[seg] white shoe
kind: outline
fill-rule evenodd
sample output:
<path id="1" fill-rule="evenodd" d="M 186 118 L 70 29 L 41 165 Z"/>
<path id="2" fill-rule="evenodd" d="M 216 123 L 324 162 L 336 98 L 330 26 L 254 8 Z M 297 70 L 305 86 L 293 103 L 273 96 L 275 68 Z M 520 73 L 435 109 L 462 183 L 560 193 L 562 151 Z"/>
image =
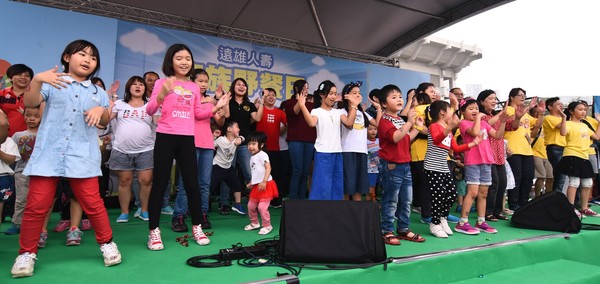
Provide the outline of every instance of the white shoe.
<path id="1" fill-rule="evenodd" d="M 260 224 L 256 223 L 251 223 L 247 225 L 244 228 L 245 231 L 248 231 L 258 229 L 260 228 Z"/>
<path id="2" fill-rule="evenodd" d="M 444 232 L 449 236 L 453 235 L 453 231 L 452 230 L 449 226 L 447 219 L 448 218 L 440 218 L 440 225 L 441 225 Z"/>
<path id="3" fill-rule="evenodd" d="M 267 226 L 269 227 L 265 227 L 261 228 L 259 232 L 257 233 L 260 235 L 264 235 L 268 234 L 272 231 L 273 227 L 271 226 Z"/>
<path id="4" fill-rule="evenodd" d="M 148 248 L 151 250 L 160 250 L 164 249 L 164 246 L 161 237 L 160 229 L 157 227 L 156 229 L 152 230 L 150 230 L 148 238 Z"/>
<path id="5" fill-rule="evenodd" d="M 112 266 L 121 263 L 121 255 L 116 244 L 117 243 L 111 242 L 109 243 L 103 244 L 100 246 L 100 250 L 101 250 L 104 258 L 104 262 L 105 266 Z"/>
<path id="6" fill-rule="evenodd" d="M 430 232 L 435 236 L 439 238 L 448 238 L 448 236 L 444 231 L 441 224 L 436 225 L 432 223 L 430 225 Z"/>
<path id="7" fill-rule="evenodd" d="M 200 225 L 196 225 L 192 226 L 193 237 L 194 239 L 197 243 L 198 244 L 202 246 L 210 244 L 210 240 L 205 234 L 202 230 Z"/>
<path id="8" fill-rule="evenodd" d="M 141 213 L 142 208 L 140 207 L 139 206 L 133 216 L 135 218 L 139 218 Z"/>
<path id="9" fill-rule="evenodd" d="M 11 270 L 12 277 L 16 278 L 23 277 L 32 276 L 33 274 L 35 262 L 37 259 L 35 253 L 24 253 L 19 255 L 16 259 L 14 264 Z"/>

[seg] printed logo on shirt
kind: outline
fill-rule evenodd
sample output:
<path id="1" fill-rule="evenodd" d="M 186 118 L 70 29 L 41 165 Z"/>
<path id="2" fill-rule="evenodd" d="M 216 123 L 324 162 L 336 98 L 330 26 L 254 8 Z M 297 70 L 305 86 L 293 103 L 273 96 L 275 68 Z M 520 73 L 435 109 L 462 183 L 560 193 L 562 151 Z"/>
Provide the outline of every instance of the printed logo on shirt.
<path id="1" fill-rule="evenodd" d="M 143 110 L 139 110 L 136 109 L 132 110 L 124 110 L 123 113 L 123 118 L 133 118 L 144 119 L 148 117 L 148 114 Z"/>
<path id="2" fill-rule="evenodd" d="M 246 105 L 245 104 L 242 108 L 243 110 L 247 112 L 250 111 L 250 106 Z"/>
<path id="3" fill-rule="evenodd" d="M 21 158 L 24 161 L 28 161 L 32 153 L 35 144 L 36 138 L 36 136 L 32 135 L 24 135 L 24 136 L 18 138 L 17 145 Z"/>
<path id="4" fill-rule="evenodd" d="M 487 129 L 484 129 L 480 130 L 481 135 L 482 133 L 482 138 L 483 140 L 487 140 L 488 138 L 488 134 Z"/>
<path id="5" fill-rule="evenodd" d="M 440 143 L 443 145 L 447 147 L 451 147 L 452 136 L 453 138 L 452 134 L 448 134 L 448 136 Z"/>
<path id="6" fill-rule="evenodd" d="M 405 123 L 402 119 L 398 119 L 394 117 L 390 116 L 386 114 L 386 115 L 383 116 L 382 119 L 385 119 L 389 121 L 394 125 L 396 129 L 400 129 Z"/>
<path id="7" fill-rule="evenodd" d="M 357 112 L 355 120 L 353 125 L 353 129 L 357 130 L 361 130 L 365 129 L 364 118 L 362 114 L 362 113 Z"/>
<path id="8" fill-rule="evenodd" d="M 275 115 L 273 114 L 267 114 L 267 123 L 275 123 Z"/>
<path id="9" fill-rule="evenodd" d="M 171 113 L 172 117 L 179 118 L 185 118 L 190 119 L 190 112 L 192 103 L 191 100 L 193 99 L 194 95 L 192 91 L 186 89 L 182 86 L 176 86 L 173 93 L 177 95 L 177 102 L 174 107 L 174 109 Z"/>

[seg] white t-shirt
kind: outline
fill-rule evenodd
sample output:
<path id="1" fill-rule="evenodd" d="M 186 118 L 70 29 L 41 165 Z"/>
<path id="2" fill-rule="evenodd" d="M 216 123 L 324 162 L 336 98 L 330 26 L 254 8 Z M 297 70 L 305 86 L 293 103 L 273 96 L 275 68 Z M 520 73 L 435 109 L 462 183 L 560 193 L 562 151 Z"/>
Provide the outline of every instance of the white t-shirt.
<path id="1" fill-rule="evenodd" d="M 316 116 L 318 120 L 316 127 L 317 137 L 314 146 L 317 152 L 326 153 L 341 153 L 342 151 L 340 131 L 341 123 L 341 116 L 344 112 L 344 110 L 332 109 L 328 111 L 321 108 L 316 108 L 311 111 L 311 116 Z"/>
<path id="2" fill-rule="evenodd" d="M 357 110 L 356 113 L 356 117 L 352 129 L 349 129 L 342 124 L 341 141 L 343 152 L 349 152 L 362 153 L 367 154 L 367 145 L 365 142 L 367 139 L 367 129 L 365 126 L 365 119 L 361 111 Z M 365 113 L 369 122 L 372 117 Z M 348 115 L 347 110 L 343 110 L 344 115 Z"/>
<path id="3" fill-rule="evenodd" d="M 233 141 L 229 141 L 226 136 L 219 136 L 214 142 L 216 151 L 215 155 L 213 159 L 213 165 L 217 165 L 224 169 L 228 169 L 231 167 L 235 154 L 237 147 L 235 144 L 235 138 Z"/>
<path id="4" fill-rule="evenodd" d="M 262 182 L 264 178 L 266 169 L 265 166 L 265 162 L 270 162 L 268 155 L 265 152 L 261 151 L 256 154 L 251 156 L 250 160 L 251 176 L 252 174 L 251 184 L 253 185 L 258 184 Z M 272 180 L 272 176 L 269 175 L 268 181 Z"/>
<path id="5" fill-rule="evenodd" d="M 21 158 L 17 144 L 11 138 L 7 138 L 5 142 L 0 145 L 0 150 L 5 153 L 9 155 L 13 155 L 17 157 L 16 158 L 15 161 L 19 161 Z M 0 174 L 14 174 L 13 170 L 9 165 L 4 162 L 0 161 Z"/>
<path id="6" fill-rule="evenodd" d="M 135 108 L 122 100 L 117 100 L 111 112 L 118 114 L 115 118 L 116 122 L 116 127 L 113 129 L 114 133 L 114 140 L 112 144 L 112 148 L 120 152 L 128 154 L 133 154 L 145 152 L 152 150 L 154 147 L 154 140 L 152 116 L 146 112 L 146 105 Z"/>

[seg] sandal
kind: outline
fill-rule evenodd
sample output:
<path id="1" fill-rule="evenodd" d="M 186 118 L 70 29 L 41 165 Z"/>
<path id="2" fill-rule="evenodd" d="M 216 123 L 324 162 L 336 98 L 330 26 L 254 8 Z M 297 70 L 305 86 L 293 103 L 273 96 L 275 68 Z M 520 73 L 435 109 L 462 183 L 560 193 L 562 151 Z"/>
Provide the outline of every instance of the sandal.
<path id="1" fill-rule="evenodd" d="M 500 213 L 499 213 L 495 215 L 496 219 L 501 220 L 509 220 L 509 218 Z"/>
<path id="2" fill-rule="evenodd" d="M 488 221 L 494 222 L 498 222 L 498 218 L 495 216 L 491 214 L 486 216 L 485 215 L 485 220 Z"/>
<path id="3" fill-rule="evenodd" d="M 383 236 L 385 244 L 392 245 L 400 245 L 400 242 L 392 232 L 388 232 L 383 235 Z"/>
<path id="4" fill-rule="evenodd" d="M 409 241 L 416 242 L 425 242 L 425 238 L 421 237 L 420 235 L 415 233 L 410 230 L 403 232 L 397 231 L 398 235 L 397 234 L 396 238 Z M 409 235 L 411 233 L 413 234 L 410 238 Z"/>

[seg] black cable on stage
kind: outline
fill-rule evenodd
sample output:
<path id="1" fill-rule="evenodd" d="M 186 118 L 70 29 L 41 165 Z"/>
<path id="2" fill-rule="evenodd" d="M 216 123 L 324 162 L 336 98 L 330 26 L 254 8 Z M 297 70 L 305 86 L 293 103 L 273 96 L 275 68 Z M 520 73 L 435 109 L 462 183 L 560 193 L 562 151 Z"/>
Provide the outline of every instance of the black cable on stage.
<path id="1" fill-rule="evenodd" d="M 223 261 L 221 258 L 219 254 L 212 254 L 214 255 L 209 255 L 197 256 L 189 258 L 186 262 L 188 265 L 199 268 L 214 268 L 218 267 L 231 266 L 231 261 L 227 260 L 228 261 Z M 204 260 L 214 260 L 209 262 L 205 262 Z"/>

